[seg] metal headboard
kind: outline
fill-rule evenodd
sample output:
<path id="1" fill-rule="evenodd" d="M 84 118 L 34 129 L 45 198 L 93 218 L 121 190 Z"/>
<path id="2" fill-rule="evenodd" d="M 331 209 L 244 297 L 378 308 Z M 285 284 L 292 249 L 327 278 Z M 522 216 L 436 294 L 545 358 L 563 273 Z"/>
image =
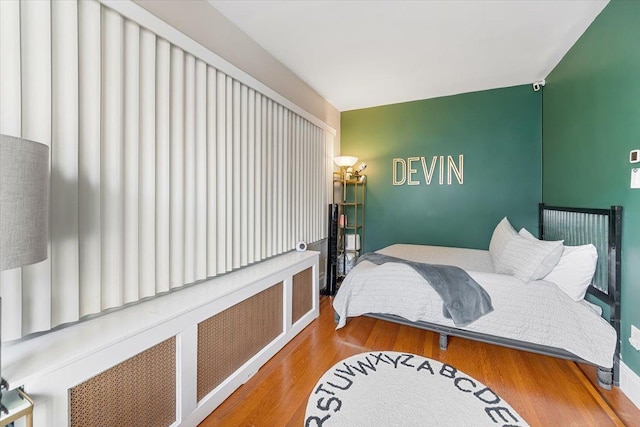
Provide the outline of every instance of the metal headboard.
<path id="1" fill-rule="evenodd" d="M 617 332 L 618 339 L 614 363 L 614 385 L 619 383 L 618 371 L 620 344 L 620 295 L 621 257 L 621 228 L 622 206 L 613 206 L 609 209 L 590 209 L 547 206 L 542 203 L 539 206 L 539 233 L 540 239 L 549 240 L 564 240 L 565 245 L 573 245 L 594 244 L 598 252 L 598 261 L 596 271 L 592 282 L 588 289 L 588 293 L 607 304 L 610 311 L 609 321 Z"/>

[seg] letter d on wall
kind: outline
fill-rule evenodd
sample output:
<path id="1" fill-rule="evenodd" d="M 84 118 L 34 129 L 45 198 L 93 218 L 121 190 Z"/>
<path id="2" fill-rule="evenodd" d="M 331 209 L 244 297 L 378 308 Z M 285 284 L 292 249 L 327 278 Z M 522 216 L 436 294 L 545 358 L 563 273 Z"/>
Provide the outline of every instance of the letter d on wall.
<path id="1" fill-rule="evenodd" d="M 406 161 L 401 158 L 393 158 L 393 185 L 396 186 L 403 185 L 406 181 L 406 174 L 407 168 Z M 400 175 L 400 179 L 398 179 L 398 175 L 399 169 L 401 170 Z"/>

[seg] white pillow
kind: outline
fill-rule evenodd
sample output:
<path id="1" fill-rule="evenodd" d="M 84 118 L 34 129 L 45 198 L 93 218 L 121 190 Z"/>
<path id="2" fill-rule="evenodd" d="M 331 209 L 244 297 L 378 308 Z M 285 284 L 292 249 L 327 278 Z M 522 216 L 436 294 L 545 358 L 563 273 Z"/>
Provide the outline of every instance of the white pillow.
<path id="1" fill-rule="evenodd" d="M 500 264 L 500 260 L 507 243 L 512 237 L 517 236 L 517 232 L 513 228 L 506 217 L 504 217 L 495 228 L 489 245 L 489 251 L 495 267 Z M 496 270 L 496 272 L 501 272 Z"/>
<path id="2" fill-rule="evenodd" d="M 546 276 L 542 279 L 556 284 L 575 301 L 579 301 L 583 299 L 594 275 L 597 265 L 598 254 L 594 245 L 590 244 L 579 246 L 566 246 L 563 255 L 555 268 Z"/>
<path id="3" fill-rule="evenodd" d="M 541 279 L 551 272 L 558 262 L 563 252 L 563 241 L 542 241 L 535 239 L 526 238 L 517 234 L 508 241 L 496 267 L 497 272 L 506 274 L 510 274 L 525 282 Z"/>
<path id="4" fill-rule="evenodd" d="M 538 240 L 540 240 L 536 237 L 525 228 L 524 227 L 520 229 L 518 233 L 520 236 L 532 239 Z"/>
<path id="5" fill-rule="evenodd" d="M 579 301 L 583 299 L 591 282 L 597 266 L 598 255 L 595 246 L 591 244 L 577 246 L 564 246 L 564 250 L 560 259 L 557 264 L 550 273 L 543 277 L 544 280 L 554 283 L 575 301 Z M 536 239 L 525 229 L 521 229 L 519 235 Z"/>

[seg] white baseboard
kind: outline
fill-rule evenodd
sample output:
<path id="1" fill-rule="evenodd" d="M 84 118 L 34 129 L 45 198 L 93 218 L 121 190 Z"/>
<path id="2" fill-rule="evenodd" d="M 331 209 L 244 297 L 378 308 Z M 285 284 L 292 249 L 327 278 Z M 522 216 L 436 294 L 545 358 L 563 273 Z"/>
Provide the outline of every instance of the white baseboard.
<path id="1" fill-rule="evenodd" d="M 620 388 L 623 393 L 640 409 L 640 377 L 621 361 L 620 364 Z"/>

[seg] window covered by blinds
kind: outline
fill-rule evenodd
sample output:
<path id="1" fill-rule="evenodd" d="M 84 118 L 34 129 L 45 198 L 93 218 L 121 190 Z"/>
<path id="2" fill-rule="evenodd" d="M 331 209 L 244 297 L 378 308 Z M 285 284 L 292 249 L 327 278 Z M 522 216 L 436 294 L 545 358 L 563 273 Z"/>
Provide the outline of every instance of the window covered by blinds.
<path id="1" fill-rule="evenodd" d="M 18 1 L 0 1 L 0 133 L 28 138 L 51 146 L 51 194 L 49 259 L 38 264 L 0 273 L 3 340 L 11 340 L 133 302 L 246 266 L 293 249 L 298 240 L 313 242 L 326 237 L 325 207 L 329 199 L 333 133 L 306 115 L 242 78 L 220 70 L 192 49 L 148 29 L 97 1 Z"/>

